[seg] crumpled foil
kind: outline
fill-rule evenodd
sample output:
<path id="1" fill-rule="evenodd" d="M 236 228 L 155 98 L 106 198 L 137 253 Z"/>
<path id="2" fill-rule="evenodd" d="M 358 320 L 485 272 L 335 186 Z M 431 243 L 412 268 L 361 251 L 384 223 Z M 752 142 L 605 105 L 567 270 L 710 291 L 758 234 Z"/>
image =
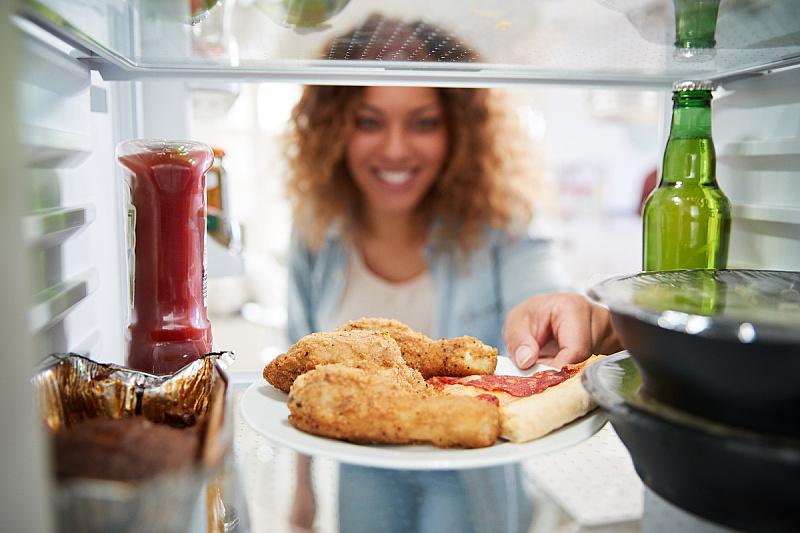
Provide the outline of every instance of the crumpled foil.
<path id="1" fill-rule="evenodd" d="M 223 468 L 232 437 L 226 409 L 227 385 L 225 370 L 234 360 L 232 352 L 210 353 L 173 374 L 157 376 L 115 365 L 98 363 L 76 354 L 53 354 L 42 363 L 32 379 L 38 397 L 43 422 L 49 430 L 56 432 L 90 418 L 121 418 L 143 416 L 152 422 L 177 427 L 191 426 L 203 419 L 199 458 L 194 467 L 164 473 L 142 482 L 72 479 L 55 480 L 53 497 L 59 531 L 115 532 L 156 531 L 168 533 L 188 531 L 206 481 L 211 485 Z M 209 515 L 218 502 L 207 501 Z"/>

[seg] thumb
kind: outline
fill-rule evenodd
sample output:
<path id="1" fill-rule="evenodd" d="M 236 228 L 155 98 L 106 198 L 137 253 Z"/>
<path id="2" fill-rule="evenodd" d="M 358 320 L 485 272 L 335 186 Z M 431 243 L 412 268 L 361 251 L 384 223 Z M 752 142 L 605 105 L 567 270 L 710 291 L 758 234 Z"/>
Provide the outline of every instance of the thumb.
<path id="1" fill-rule="evenodd" d="M 533 336 L 530 329 L 530 323 L 526 318 L 518 317 L 513 313 L 509 313 L 506 322 L 504 332 L 504 340 L 509 353 L 513 362 L 521 369 L 527 369 L 534 365 L 539 356 L 540 349 L 539 345 Z"/>
<path id="2" fill-rule="evenodd" d="M 535 340 L 531 339 L 530 343 L 525 342 L 517 346 L 512 353 L 512 359 L 519 368 L 524 369 L 532 367 L 537 361 L 539 354 L 539 347 Z"/>

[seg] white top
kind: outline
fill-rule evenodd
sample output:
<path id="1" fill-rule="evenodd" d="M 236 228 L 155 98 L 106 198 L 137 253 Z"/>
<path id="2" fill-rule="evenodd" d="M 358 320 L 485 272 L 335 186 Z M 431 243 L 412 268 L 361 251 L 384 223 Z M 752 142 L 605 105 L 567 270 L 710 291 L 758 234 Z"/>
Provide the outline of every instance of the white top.
<path id="1" fill-rule="evenodd" d="M 398 320 L 417 332 L 430 336 L 436 311 L 435 306 L 433 280 L 428 270 L 408 281 L 397 283 L 387 281 L 372 273 L 364 263 L 358 252 L 350 253 L 350 257 L 347 267 L 347 278 L 343 295 L 337 310 L 333 314 L 328 329 L 333 329 L 353 320 L 364 318 L 385 318 Z"/>

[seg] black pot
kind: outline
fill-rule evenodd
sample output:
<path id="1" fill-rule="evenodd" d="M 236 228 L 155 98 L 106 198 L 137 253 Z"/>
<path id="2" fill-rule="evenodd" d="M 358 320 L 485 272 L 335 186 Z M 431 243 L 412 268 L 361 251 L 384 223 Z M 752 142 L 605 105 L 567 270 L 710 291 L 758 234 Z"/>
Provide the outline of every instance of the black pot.
<path id="1" fill-rule="evenodd" d="M 795 532 L 800 520 L 800 440 L 776 437 L 720 424 L 678 410 L 659 402 L 644 392 L 638 370 L 632 359 L 622 353 L 597 362 L 587 368 L 584 378 L 584 385 L 598 404 L 607 411 L 612 425 L 630 453 L 636 470 L 645 484 L 666 500 L 692 513 L 722 525 L 748 531 Z"/>
<path id="2" fill-rule="evenodd" d="M 626 348 L 636 362 L 648 393 L 662 402 L 688 412 L 729 424 L 779 435 L 800 437 L 800 278 L 800 272 L 734 270 L 695 270 L 644 273 L 616 278 L 602 282 L 591 289 L 591 296 L 609 306 L 616 329 Z"/>

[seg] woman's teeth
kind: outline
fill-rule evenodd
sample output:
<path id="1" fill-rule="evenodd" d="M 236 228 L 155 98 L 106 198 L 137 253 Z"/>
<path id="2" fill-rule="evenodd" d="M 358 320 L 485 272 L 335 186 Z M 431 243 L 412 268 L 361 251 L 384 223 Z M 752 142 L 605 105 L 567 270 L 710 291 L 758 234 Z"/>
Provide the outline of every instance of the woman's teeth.
<path id="1" fill-rule="evenodd" d="M 389 183 L 394 185 L 401 184 L 406 182 L 412 178 L 412 172 L 410 171 L 393 172 L 389 171 L 382 171 L 379 175 L 381 180 Z"/>

